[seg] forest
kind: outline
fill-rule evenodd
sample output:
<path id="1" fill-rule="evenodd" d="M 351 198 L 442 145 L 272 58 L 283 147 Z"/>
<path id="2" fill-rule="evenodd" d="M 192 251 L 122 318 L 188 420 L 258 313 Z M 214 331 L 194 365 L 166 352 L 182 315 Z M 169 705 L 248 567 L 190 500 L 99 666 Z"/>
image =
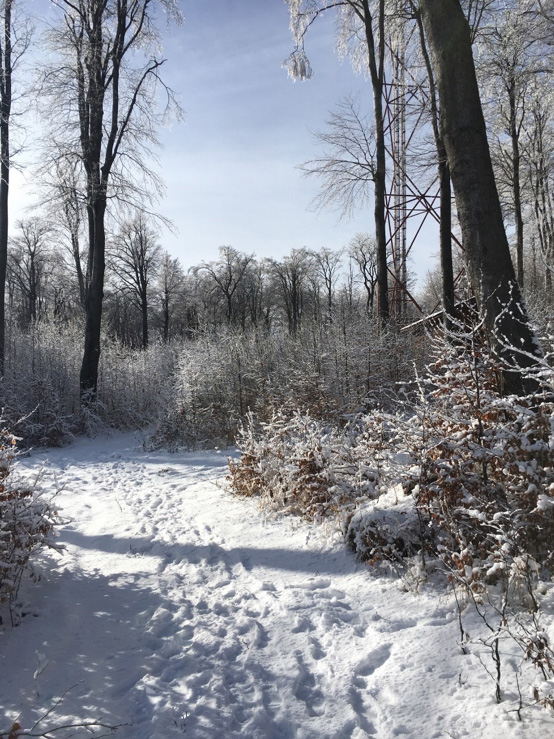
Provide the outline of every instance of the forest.
<path id="1" fill-rule="evenodd" d="M 497 705 L 508 699 L 515 720 L 526 722 L 526 709 L 554 710 L 554 638 L 551 600 L 554 551 L 554 295 L 554 126 L 552 96 L 554 5 L 548 0 L 407 0 L 285 0 L 290 16 L 291 53 L 283 65 L 292 79 L 310 80 L 310 39 L 323 15 L 335 18 L 337 53 L 365 77 L 374 105 L 368 110 L 352 95 L 339 102 L 316 135 L 320 156 L 298 165 L 319 188 L 316 206 L 348 214 L 362 206 L 372 213 L 374 232 L 354 234 L 341 250 L 292 245 L 286 257 L 262 258 L 235 245 L 220 245 L 217 260 L 199 260 L 188 269 L 162 245 L 166 220 L 155 211 L 163 185 L 154 160 L 161 126 L 183 115 L 177 96 L 164 81 L 163 26 L 183 21 L 178 0 L 57 0 L 39 33 L 24 0 L 2 0 L 0 56 L 0 399 L 2 409 L 0 523 L 0 603 L 7 604 L 13 624 L 22 618 L 18 591 L 35 553 L 56 545 L 53 534 L 64 523 L 39 482 L 21 482 L 14 450 L 51 449 L 133 431 L 149 455 L 230 453 L 225 488 L 243 505 L 253 500 L 274 519 L 287 515 L 347 545 L 368 575 L 397 579 L 408 594 L 429 587 L 454 599 L 458 647 L 467 656 L 478 642 Z M 38 116 L 43 130 L 33 171 L 38 183 L 36 201 L 13 225 L 9 220 L 10 172 L 17 166 L 18 137 L 27 117 Z M 421 282 L 411 272 L 412 252 L 430 224 L 440 257 Z M 319 723 L 307 734 L 269 722 L 229 736 L 322 736 Z M 356 718 L 332 736 L 369 736 L 375 733 L 352 698 Z M 312 718 L 321 715 L 308 678 L 294 683 Z M 10 737 L 52 735 L 27 732 L 12 718 Z M 394 733 L 383 717 L 379 735 L 386 739 Z M 118 728 L 117 722 L 95 722 L 89 728 Z M 146 495 L 141 503 L 151 519 L 154 508 Z M 472 641 L 467 622 L 485 633 Z M 194 717 L 193 736 L 208 736 Z M 210 537 L 196 546 L 216 546 Z"/>

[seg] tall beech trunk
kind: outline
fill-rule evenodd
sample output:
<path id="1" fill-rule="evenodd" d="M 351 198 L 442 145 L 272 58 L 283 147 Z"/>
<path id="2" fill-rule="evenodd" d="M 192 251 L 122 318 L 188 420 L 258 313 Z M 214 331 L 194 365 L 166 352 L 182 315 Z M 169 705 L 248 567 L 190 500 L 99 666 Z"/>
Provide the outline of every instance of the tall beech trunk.
<path id="1" fill-rule="evenodd" d="M 377 24 L 378 30 L 378 39 L 376 44 L 373 29 L 373 20 L 368 0 L 362 0 L 364 25 L 368 52 L 368 61 L 371 81 L 373 90 L 376 161 L 374 180 L 374 211 L 377 257 L 378 310 L 380 321 L 385 322 L 389 317 L 389 307 L 386 228 L 386 153 L 383 112 L 384 63 L 385 43 L 385 5 L 384 0 L 379 0 Z"/>
<path id="2" fill-rule="evenodd" d="M 420 9 L 433 63 L 439 95 L 441 132 L 443 137 L 455 195 L 470 280 L 487 330 L 499 356 L 513 369 L 504 373 L 504 392 L 522 393 L 526 388 L 519 368 L 533 365 L 540 350 L 529 323 L 512 262 L 494 176 L 472 54 L 470 28 L 458 0 L 420 0 Z"/>
<path id="3" fill-rule="evenodd" d="M 102 308 L 103 308 L 105 264 L 105 228 L 104 223 L 106 207 L 106 199 L 98 196 L 89 205 L 87 209 L 89 224 L 89 260 L 87 268 L 88 278 L 85 305 L 85 331 L 84 350 L 80 374 L 80 383 L 81 397 L 86 403 L 96 398 L 98 382 L 98 371 L 100 355 Z"/>
<path id="4" fill-rule="evenodd" d="M 512 186 L 513 192 L 514 208 L 516 232 L 516 252 L 517 278 L 521 289 L 523 289 L 524 283 L 524 257 L 523 253 L 524 239 L 524 228 L 522 211 L 520 175 L 521 165 L 521 156 L 519 144 L 519 131 L 517 121 L 516 90 L 515 76 L 510 81 L 509 93 L 510 117 L 510 134 L 512 150 L 513 178 Z"/>
<path id="5" fill-rule="evenodd" d="M 10 120 L 12 100 L 12 42 L 11 38 L 12 24 L 12 0 L 4 0 L 3 47 L 0 52 L 1 77 L 0 82 L 0 377 L 4 376 L 5 358 L 5 294 L 8 247 L 8 210 L 10 166 Z"/>

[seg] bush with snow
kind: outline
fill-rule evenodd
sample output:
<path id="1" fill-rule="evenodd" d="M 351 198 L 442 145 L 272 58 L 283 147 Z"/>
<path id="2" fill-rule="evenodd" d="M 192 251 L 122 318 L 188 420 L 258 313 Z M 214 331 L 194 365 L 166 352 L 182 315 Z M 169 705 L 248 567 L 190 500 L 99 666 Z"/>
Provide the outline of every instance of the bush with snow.
<path id="1" fill-rule="evenodd" d="M 69 442 L 76 434 L 94 433 L 103 428 L 133 429 L 145 427 L 156 422 L 173 393 L 173 380 L 178 350 L 173 345 L 153 344 L 146 350 L 135 350 L 123 347 L 104 335 L 99 370 L 98 396 L 93 408 L 80 406 L 79 375 L 82 353 L 82 328 L 77 321 L 72 323 L 42 321 L 32 325 L 25 331 L 9 332 L 4 378 L 0 384 L 0 408 L 7 424 L 22 440 L 26 446 L 59 446 Z"/>
<path id="2" fill-rule="evenodd" d="M 308 322 L 293 336 L 279 327 L 260 327 L 245 331 L 221 327 L 212 333 L 205 331 L 180 346 L 172 390 L 161 413 L 153 439 L 154 446 L 185 447 L 193 448 L 233 444 L 242 423 L 251 410 L 259 421 L 270 422 L 276 409 L 286 409 L 288 416 L 301 408 L 313 417 L 335 422 L 344 414 L 359 413 L 361 409 L 383 403 L 396 382 L 413 376 L 412 356 L 416 348 L 410 337 L 393 330 L 379 332 L 377 322 L 352 317 L 326 325 Z"/>
<path id="3" fill-rule="evenodd" d="M 296 411 L 289 415 L 281 411 L 275 413 L 269 422 L 257 422 L 251 413 L 239 436 L 238 443 L 241 458 L 229 461 L 231 486 L 235 494 L 260 497 L 263 505 L 270 509 L 300 515 L 313 520 L 334 518 L 345 531 L 351 516 L 360 503 L 378 497 L 391 481 L 394 468 L 392 451 L 399 442 L 399 422 L 392 423 L 386 414 L 376 414 L 353 419 L 342 427 L 314 418 L 306 412 Z"/>
<path id="4" fill-rule="evenodd" d="M 412 425 L 412 454 L 419 467 L 419 479 L 415 494 L 416 506 L 432 520 L 433 550 L 444 563 L 453 577 L 463 576 L 475 589 L 502 578 L 507 586 L 513 561 L 519 557 L 532 557 L 542 569 L 552 570 L 554 551 L 554 390 L 551 371 L 546 363 L 536 379 L 537 391 L 526 397 L 502 397 L 499 386 L 500 366 L 486 342 L 483 332 L 475 329 L 450 342 L 446 351 L 442 348 L 442 356 L 430 367 Z"/>
<path id="5" fill-rule="evenodd" d="M 30 560 L 32 556 L 45 547 L 57 549 L 54 538 L 55 527 L 59 522 L 59 517 L 51 501 L 40 487 L 39 481 L 29 482 L 21 477 L 14 466 L 16 451 L 16 439 L 5 429 L 0 429 L 0 605 L 7 603 L 13 616 L 13 609 L 21 581 L 24 575 L 37 576 Z"/>

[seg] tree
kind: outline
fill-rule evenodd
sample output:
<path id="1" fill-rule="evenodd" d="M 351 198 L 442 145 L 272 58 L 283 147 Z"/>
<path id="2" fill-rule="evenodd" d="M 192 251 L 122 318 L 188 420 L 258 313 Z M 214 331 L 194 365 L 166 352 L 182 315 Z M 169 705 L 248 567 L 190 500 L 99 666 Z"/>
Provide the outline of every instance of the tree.
<path id="1" fill-rule="evenodd" d="M 389 316 L 387 250 L 385 206 L 386 202 L 386 153 L 383 111 L 383 95 L 385 79 L 385 0 L 377 0 L 374 11 L 370 5 L 370 0 L 285 0 L 290 7 L 291 25 L 296 47 L 286 63 L 292 77 L 306 79 L 311 76 L 311 69 L 304 50 L 304 41 L 308 29 L 319 16 L 329 10 L 336 10 L 339 16 L 340 30 L 340 49 L 345 54 L 349 52 L 354 62 L 359 68 L 369 72 L 373 93 L 373 114 L 375 145 L 375 163 L 373 172 L 375 233 L 377 246 L 378 292 L 379 317 L 384 322 Z"/>
<path id="2" fill-rule="evenodd" d="M 531 124 L 528 131 L 529 141 L 529 177 L 531 189 L 532 207 L 542 258 L 545 268 L 545 285 L 547 296 L 551 298 L 553 280 L 552 275 L 554 268 L 554 201 L 552 195 L 552 178 L 554 174 L 554 137 L 553 122 L 551 114 L 551 102 L 544 88 L 540 87 L 529 101 Z"/>
<path id="3" fill-rule="evenodd" d="M 373 312 L 376 285 L 377 283 L 377 264 L 375 240 L 368 234 L 359 233 L 350 241 L 349 250 L 350 259 L 357 265 L 366 293 L 366 312 L 369 317 Z"/>
<path id="4" fill-rule="evenodd" d="M 321 190 L 313 203 L 321 209 L 329 205 L 339 206 L 342 215 L 350 215 L 355 208 L 367 205 L 375 179 L 375 141 L 369 117 L 362 112 L 358 101 L 351 96 L 340 101 L 326 123 L 326 129 L 314 135 L 325 147 L 320 157 L 303 163 L 300 168 L 308 176 L 317 176 L 321 183 Z"/>
<path id="5" fill-rule="evenodd" d="M 319 276 L 323 283 L 325 296 L 327 319 L 329 323 L 333 322 L 334 297 L 336 284 L 342 261 L 342 251 L 335 252 L 325 247 L 318 251 L 314 251 L 310 253 L 314 263 L 316 275 Z"/>
<path id="6" fill-rule="evenodd" d="M 223 246 L 219 248 L 220 258 L 218 262 L 202 263 L 193 269 L 194 273 L 197 274 L 202 272 L 206 274 L 214 289 L 224 300 L 226 321 L 228 325 L 235 323 L 238 316 L 237 305 L 235 300 L 238 288 L 246 277 L 249 266 L 254 261 L 254 257 L 242 254 L 230 246 Z"/>
<path id="7" fill-rule="evenodd" d="M 155 125 L 161 118 L 156 113 L 156 90 L 161 82 L 159 74 L 163 61 L 156 54 L 158 39 L 153 20 L 156 5 L 160 5 L 169 16 L 179 17 L 175 0 L 58 0 L 62 12 L 61 27 L 51 32 L 51 40 L 63 61 L 45 74 L 44 87 L 49 99 L 55 146 L 52 158 L 78 162 L 84 174 L 89 243 L 85 308 L 85 340 L 80 376 L 81 399 L 86 403 L 95 398 L 97 390 L 106 257 L 105 222 L 109 199 L 139 201 L 142 207 L 153 199 L 155 179 L 146 167 L 142 156 L 155 137 Z M 169 104 L 172 100 L 171 91 L 164 87 Z"/>
<path id="8" fill-rule="evenodd" d="M 18 25 L 14 24 L 15 8 L 15 0 L 3 0 L 0 6 L 0 163 L 0 376 L 4 375 L 5 349 L 5 293 L 8 252 L 8 218 L 9 188 L 11 161 L 11 149 L 10 140 L 13 98 L 13 74 L 21 57 L 28 47 L 31 33 L 29 25 L 24 23 Z"/>
<path id="9" fill-rule="evenodd" d="M 114 268 L 124 292 L 129 295 L 132 303 L 139 311 L 141 318 L 141 338 L 142 348 L 147 348 L 149 341 L 149 302 L 151 282 L 155 279 L 160 262 L 160 256 L 161 250 L 154 232 L 143 214 L 139 214 L 135 219 L 124 224 L 115 240 L 115 246 L 113 258 Z"/>
<path id="10" fill-rule="evenodd" d="M 48 238 L 51 234 L 51 228 L 45 221 L 37 217 L 17 221 L 18 234 L 13 240 L 8 262 L 11 275 L 20 292 L 22 299 L 22 318 L 25 326 L 37 321 L 40 313 L 39 308 L 44 299 L 44 291 L 48 261 L 48 250 L 46 244 Z"/>
<path id="11" fill-rule="evenodd" d="M 515 225 L 517 279 L 522 290 L 524 285 L 524 222 L 522 197 L 524 173 L 523 164 L 522 140 L 528 115 L 530 93 L 535 77 L 541 73 L 543 65 L 538 60 L 539 49 L 537 41 L 536 22 L 517 1 L 514 8 L 508 8 L 496 16 L 482 34 L 480 70 L 483 85 L 491 100 L 489 108 L 496 121 L 490 126 L 496 133 L 495 159 L 497 166 L 497 181 L 500 190 L 507 190 L 509 209 L 513 214 L 513 221 Z"/>
<path id="12" fill-rule="evenodd" d="M 87 252 L 83 245 L 83 228 L 86 217 L 86 205 L 78 178 L 78 163 L 62 160 L 55 163 L 53 181 L 45 183 L 45 188 L 48 194 L 43 201 L 47 208 L 48 217 L 59 226 L 57 230 L 65 251 L 73 264 L 80 305 L 84 309 L 85 305 L 88 280 L 86 272 Z"/>
<path id="13" fill-rule="evenodd" d="M 439 106 L 437 96 L 436 82 L 426 42 L 421 15 L 418 8 L 412 6 L 419 33 L 420 47 L 426 71 L 429 90 L 429 105 L 431 117 L 431 123 L 436 151 L 439 183 L 440 212 L 439 227 L 440 257 L 442 284 L 441 299 L 447 324 L 448 326 L 448 317 L 454 315 L 455 301 L 455 295 L 452 248 L 452 200 L 450 172 L 440 122 Z"/>
<path id="14" fill-rule="evenodd" d="M 499 354 L 512 368 L 504 374 L 505 389 L 510 392 L 523 392 L 523 383 L 519 366 L 532 364 L 539 349 L 526 313 L 512 263 L 493 171 L 472 53 L 470 28 L 458 0 L 420 0 L 420 8 L 437 81 L 441 115 L 441 127 L 455 194 L 470 280 L 488 331 Z"/>
<path id="15" fill-rule="evenodd" d="M 282 300 L 287 319 L 289 334 L 296 335 L 300 328 L 304 309 L 305 285 L 312 268 L 311 257 L 305 249 L 293 249 L 290 255 L 286 257 L 280 262 L 270 260 L 270 269 L 275 281 L 276 289 Z"/>
<path id="16" fill-rule="evenodd" d="M 164 343 L 169 342 L 171 322 L 176 306 L 179 297 L 183 291 L 184 281 L 184 275 L 183 270 L 178 259 L 173 257 L 167 251 L 162 254 L 158 271 L 157 291 L 162 317 L 162 336 Z"/>

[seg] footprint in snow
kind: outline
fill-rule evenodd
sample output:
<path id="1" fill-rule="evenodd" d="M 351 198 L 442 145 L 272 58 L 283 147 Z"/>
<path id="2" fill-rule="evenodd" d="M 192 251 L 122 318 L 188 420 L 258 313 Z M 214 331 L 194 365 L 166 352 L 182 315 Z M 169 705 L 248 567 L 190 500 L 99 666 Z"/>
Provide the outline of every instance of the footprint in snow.
<path id="1" fill-rule="evenodd" d="M 317 686 L 314 674 L 310 672 L 304 663 L 300 653 L 295 654 L 298 664 L 298 674 L 294 682 L 293 691 L 294 696 L 299 700 L 305 703 L 307 713 L 310 717 L 314 717 L 323 715 L 325 711 L 325 700 L 321 691 Z"/>
<path id="2" fill-rule="evenodd" d="M 405 618 L 407 619 L 391 620 L 382 619 L 381 622 L 377 628 L 379 632 L 386 632 L 386 633 L 399 631 L 415 627 L 418 623 L 413 619 Z"/>
<path id="3" fill-rule="evenodd" d="M 355 668 L 355 673 L 360 676 L 366 677 L 371 675 L 389 659 L 391 653 L 389 645 L 384 645 L 372 651 L 357 664 Z"/>
<path id="4" fill-rule="evenodd" d="M 362 695 L 353 681 L 353 685 L 350 687 L 349 694 L 349 699 L 352 709 L 357 715 L 357 720 L 354 726 L 356 726 L 367 735 L 372 736 L 378 733 L 374 725 L 367 717 L 366 714 L 367 708 Z M 346 734 L 344 736 L 352 736 L 354 732 Z M 363 691 L 365 684 L 361 688 Z"/>
<path id="5" fill-rule="evenodd" d="M 327 652 L 323 649 L 319 641 L 314 637 L 310 637 L 309 639 L 311 655 L 314 660 L 318 661 L 322 659 L 327 656 Z"/>
<path id="6" fill-rule="evenodd" d="M 311 621 L 307 618 L 303 616 L 296 616 L 294 620 L 294 625 L 291 629 L 292 633 L 298 633 L 306 631 L 312 631 L 316 628 Z"/>
<path id="7" fill-rule="evenodd" d="M 300 589 L 309 590 L 317 590 L 329 588 L 331 584 L 331 580 L 323 578 L 312 578 L 307 582 L 298 584 L 294 586 Z"/>

